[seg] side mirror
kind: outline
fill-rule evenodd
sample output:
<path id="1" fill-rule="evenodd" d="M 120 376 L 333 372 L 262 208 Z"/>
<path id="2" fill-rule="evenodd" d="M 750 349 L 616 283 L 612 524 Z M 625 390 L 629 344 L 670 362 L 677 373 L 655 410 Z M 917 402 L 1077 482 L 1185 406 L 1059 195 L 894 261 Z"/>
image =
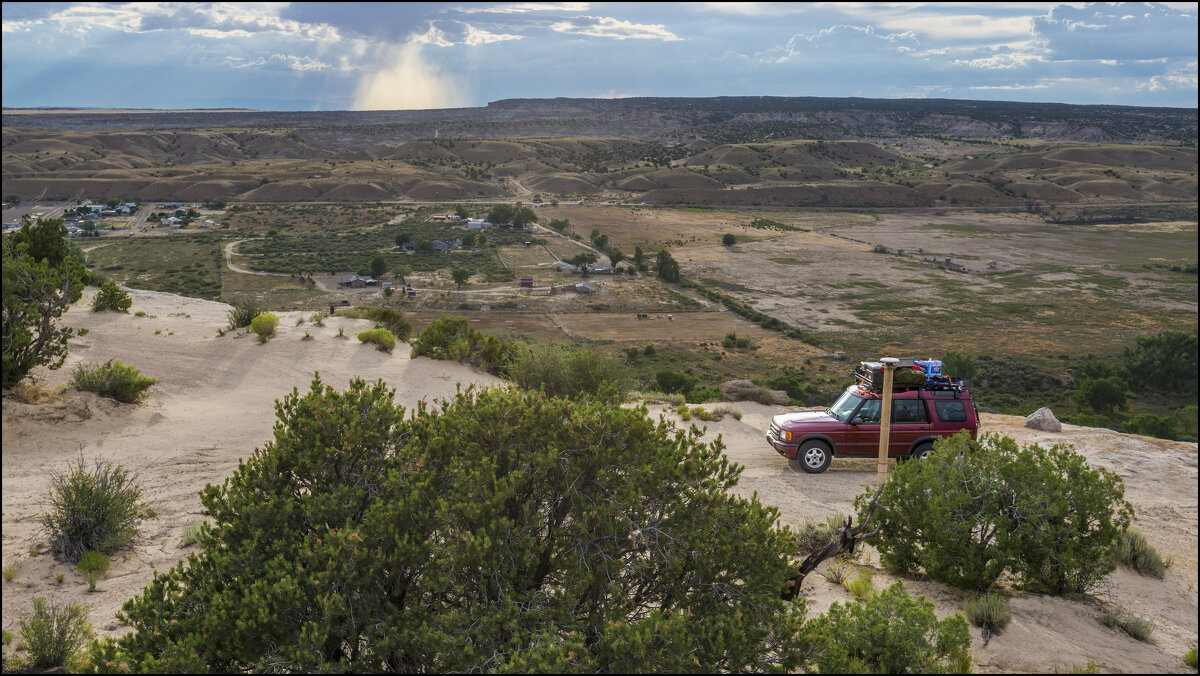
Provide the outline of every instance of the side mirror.
<path id="1" fill-rule="evenodd" d="M 855 425 L 863 424 L 864 420 L 862 416 L 856 416 L 851 420 L 850 424 Z"/>

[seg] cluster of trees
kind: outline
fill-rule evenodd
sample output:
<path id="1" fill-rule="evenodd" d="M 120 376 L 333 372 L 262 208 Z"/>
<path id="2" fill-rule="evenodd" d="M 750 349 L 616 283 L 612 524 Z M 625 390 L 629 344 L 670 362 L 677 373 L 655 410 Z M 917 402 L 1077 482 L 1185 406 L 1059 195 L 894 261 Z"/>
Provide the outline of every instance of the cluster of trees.
<path id="1" fill-rule="evenodd" d="M 530 207 L 510 204 L 496 204 L 488 211 L 487 218 L 488 222 L 498 226 L 511 225 L 515 227 L 522 228 L 538 222 L 538 216 Z"/>

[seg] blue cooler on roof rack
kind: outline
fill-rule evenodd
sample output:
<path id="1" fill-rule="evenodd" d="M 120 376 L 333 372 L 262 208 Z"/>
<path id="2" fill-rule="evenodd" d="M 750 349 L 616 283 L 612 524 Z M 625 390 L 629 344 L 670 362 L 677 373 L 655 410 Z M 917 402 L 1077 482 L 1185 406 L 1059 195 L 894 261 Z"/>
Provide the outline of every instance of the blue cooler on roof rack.
<path id="1" fill-rule="evenodd" d="M 942 372 L 942 364 L 941 360 L 930 360 L 915 360 L 914 364 L 923 369 L 926 376 L 930 378 L 940 376 Z"/>

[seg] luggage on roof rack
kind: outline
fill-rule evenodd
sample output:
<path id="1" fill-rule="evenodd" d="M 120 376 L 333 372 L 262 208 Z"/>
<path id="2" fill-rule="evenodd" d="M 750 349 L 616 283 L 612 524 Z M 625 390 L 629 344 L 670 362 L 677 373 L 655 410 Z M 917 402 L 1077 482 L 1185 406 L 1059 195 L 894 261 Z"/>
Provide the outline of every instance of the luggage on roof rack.
<path id="1" fill-rule="evenodd" d="M 924 371 L 913 366 L 913 359 L 901 360 L 900 365 L 895 368 L 893 375 L 893 390 L 902 389 L 919 388 L 925 385 L 927 377 Z M 881 362 L 863 361 L 855 369 L 855 375 L 861 385 L 872 391 L 877 393 L 882 391 L 883 383 L 883 368 Z"/>

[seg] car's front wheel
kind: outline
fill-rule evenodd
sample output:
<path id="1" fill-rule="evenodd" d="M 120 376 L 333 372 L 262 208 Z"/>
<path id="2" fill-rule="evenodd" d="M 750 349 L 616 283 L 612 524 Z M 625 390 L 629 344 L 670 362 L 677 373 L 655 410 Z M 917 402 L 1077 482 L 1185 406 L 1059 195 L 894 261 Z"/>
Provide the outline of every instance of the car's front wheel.
<path id="1" fill-rule="evenodd" d="M 820 441 L 811 440 L 802 444 L 797 451 L 797 460 L 800 467 L 804 472 L 814 474 L 824 472 L 828 467 L 833 456 L 827 445 Z"/>

